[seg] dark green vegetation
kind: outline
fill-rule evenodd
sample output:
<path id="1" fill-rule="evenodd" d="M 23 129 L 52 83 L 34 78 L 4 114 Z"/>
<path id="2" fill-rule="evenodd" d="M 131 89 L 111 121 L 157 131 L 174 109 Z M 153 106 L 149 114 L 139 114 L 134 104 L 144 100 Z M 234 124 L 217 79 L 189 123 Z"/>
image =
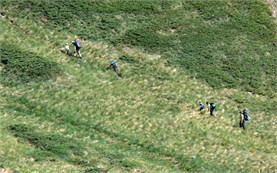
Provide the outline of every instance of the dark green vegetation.
<path id="1" fill-rule="evenodd" d="M 1 72 L 1 83 L 8 85 L 14 85 L 23 83 L 27 83 L 33 81 L 44 81 L 52 78 L 61 73 L 61 69 L 57 63 L 46 59 L 39 56 L 34 53 L 20 50 L 16 45 L 4 43 L 0 43 L 1 45 L 0 50 L 1 54 L 1 58 L 0 58 L 3 68 Z"/>
<path id="2" fill-rule="evenodd" d="M 277 149 L 276 126 L 276 59 L 275 28 L 269 7 L 260 0 L 242 1 L 221 0 L 199 1 L 130 1 L 70 1 L 1 0 L 0 5 L 0 13 L 8 17 L 0 19 L 1 69 L 0 126 L 0 171 L 15 172 L 139 172 L 276 172 Z M 60 48 L 73 39 L 75 34 L 82 37 L 82 47 L 83 60 L 74 60 L 60 52 Z M 216 117 L 209 117 L 207 112 L 198 113 L 198 100 L 217 102 Z M 238 128 L 238 112 L 246 106 L 250 109 L 251 121 L 246 123 L 246 132 Z M 116 59 L 124 78 L 118 78 L 112 70 L 107 70 L 109 59 Z"/>

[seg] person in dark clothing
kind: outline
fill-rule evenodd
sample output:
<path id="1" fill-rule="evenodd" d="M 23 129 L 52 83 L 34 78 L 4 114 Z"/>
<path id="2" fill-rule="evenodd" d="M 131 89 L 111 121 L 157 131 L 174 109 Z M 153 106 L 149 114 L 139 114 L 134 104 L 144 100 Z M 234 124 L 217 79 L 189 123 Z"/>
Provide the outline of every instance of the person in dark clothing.
<path id="1" fill-rule="evenodd" d="M 116 60 L 111 60 L 110 63 L 110 67 L 114 68 L 113 69 L 119 77 L 123 77 L 122 76 L 119 72 L 117 68 L 117 65 Z"/>
<path id="2" fill-rule="evenodd" d="M 248 121 L 248 118 L 250 118 L 249 115 L 249 110 L 248 112 L 247 108 L 244 108 L 243 112 L 242 113 L 244 116 L 245 121 Z"/>
<path id="3" fill-rule="evenodd" d="M 82 47 L 79 40 L 75 39 L 76 40 L 72 41 L 72 45 L 73 44 L 75 49 L 73 50 L 75 50 L 74 53 L 74 55 L 75 53 L 77 57 L 78 55 L 81 59 L 82 57 L 80 50 Z"/>
<path id="4" fill-rule="evenodd" d="M 206 102 L 207 106 L 208 106 L 208 110 L 210 110 L 210 115 L 213 116 L 214 116 L 213 111 L 215 110 L 216 106 L 216 104 L 212 102 L 213 103 Z"/>
<path id="5" fill-rule="evenodd" d="M 241 129 L 242 127 L 245 131 L 245 121 L 243 113 L 240 111 L 240 125 L 239 123 Z"/>

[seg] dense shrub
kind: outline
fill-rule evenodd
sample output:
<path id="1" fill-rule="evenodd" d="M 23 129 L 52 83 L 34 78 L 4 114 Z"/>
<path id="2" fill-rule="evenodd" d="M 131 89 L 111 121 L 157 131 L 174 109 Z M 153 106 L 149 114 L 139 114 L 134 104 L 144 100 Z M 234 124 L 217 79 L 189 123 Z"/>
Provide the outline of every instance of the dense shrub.
<path id="1" fill-rule="evenodd" d="M 138 29 L 134 30 L 131 30 L 126 33 L 124 42 L 127 44 L 132 44 L 130 45 L 142 47 L 148 51 L 150 52 L 162 50 L 166 49 L 171 47 L 172 45 L 169 38 L 165 36 L 163 36 L 158 33 L 149 31 L 146 29 Z"/>
<path id="2" fill-rule="evenodd" d="M 1 81 L 2 83 L 11 85 L 15 84 L 33 82 L 44 81 L 52 78 L 61 73 L 61 69 L 57 63 L 46 59 L 39 56 L 34 53 L 21 50 L 15 45 L 10 44 L 6 43 L 1 43 L 0 51 L 1 53 L 1 65 L 3 68 L 1 72 Z"/>

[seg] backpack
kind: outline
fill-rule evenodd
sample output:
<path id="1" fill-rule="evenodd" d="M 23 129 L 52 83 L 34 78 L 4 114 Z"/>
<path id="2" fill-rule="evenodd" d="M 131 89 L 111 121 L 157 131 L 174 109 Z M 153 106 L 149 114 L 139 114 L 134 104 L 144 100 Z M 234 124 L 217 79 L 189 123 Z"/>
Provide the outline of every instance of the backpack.
<path id="1" fill-rule="evenodd" d="M 244 115 L 244 120 L 246 121 L 250 120 L 250 117 L 248 115 Z"/>
<path id="2" fill-rule="evenodd" d="M 243 112 L 245 122 L 246 121 L 250 120 L 250 117 L 248 111 L 244 110 Z"/>
<path id="3" fill-rule="evenodd" d="M 216 104 L 214 103 L 210 103 L 210 106 L 214 108 L 216 107 Z"/>
<path id="4" fill-rule="evenodd" d="M 117 64 L 115 60 L 112 60 L 111 62 L 111 66 L 112 65 L 115 67 L 117 67 Z"/>
<path id="5" fill-rule="evenodd" d="M 78 40 L 74 41 L 76 42 L 76 46 L 80 48 L 82 47 L 80 41 Z"/>

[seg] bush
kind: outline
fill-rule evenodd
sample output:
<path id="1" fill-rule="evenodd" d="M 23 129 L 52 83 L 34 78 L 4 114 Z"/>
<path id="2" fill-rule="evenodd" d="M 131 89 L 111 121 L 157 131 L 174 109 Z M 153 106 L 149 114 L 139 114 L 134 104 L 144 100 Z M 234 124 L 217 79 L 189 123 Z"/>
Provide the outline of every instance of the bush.
<path id="1" fill-rule="evenodd" d="M 123 39 L 124 40 L 123 42 L 127 44 L 132 44 L 130 45 L 141 47 L 145 49 L 150 52 L 157 51 L 165 50 L 173 46 L 170 38 L 166 36 L 164 36 L 154 31 L 152 31 L 146 27 L 141 27 L 141 28 L 133 30 L 129 30 L 125 35 Z"/>
<path id="2" fill-rule="evenodd" d="M 61 69 L 57 63 L 50 61 L 35 54 L 35 53 L 23 51 L 15 45 L 6 43 L 1 43 L 1 49 L 0 47 L 1 57 L 1 61 L 3 68 L 1 72 L 1 83 L 9 85 L 22 84 L 30 82 L 35 82 L 44 81 L 52 78 L 56 76 L 61 73 Z"/>

